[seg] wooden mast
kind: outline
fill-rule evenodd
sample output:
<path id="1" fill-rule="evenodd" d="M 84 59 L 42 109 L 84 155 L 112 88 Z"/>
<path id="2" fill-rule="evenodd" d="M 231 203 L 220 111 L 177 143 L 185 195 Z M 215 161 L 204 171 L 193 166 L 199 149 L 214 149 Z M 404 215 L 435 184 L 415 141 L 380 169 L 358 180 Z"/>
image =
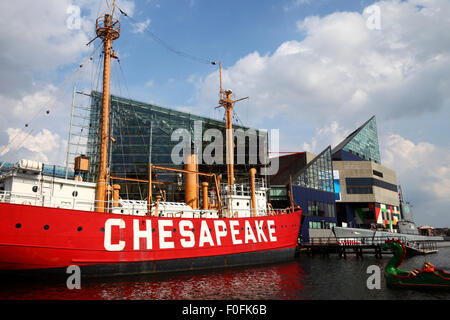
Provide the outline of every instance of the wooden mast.
<path id="1" fill-rule="evenodd" d="M 110 136 L 109 129 L 109 121 L 110 87 L 110 77 L 111 57 L 115 57 L 113 48 L 112 47 L 112 42 L 120 37 L 120 27 L 119 20 L 114 18 L 115 4 L 114 0 L 112 6 L 108 6 L 104 16 L 99 17 L 96 22 L 96 31 L 97 37 L 103 39 L 104 51 L 103 89 L 101 123 L 100 150 L 100 157 L 99 170 L 96 191 L 96 212 L 105 212 L 106 202 L 108 201 L 106 194 L 108 183 L 108 148 Z"/>
<path id="2" fill-rule="evenodd" d="M 232 118 L 233 104 L 240 101 L 250 98 L 248 97 L 243 98 L 236 100 L 232 100 L 232 91 L 228 89 L 223 91 L 222 84 L 222 78 L 221 61 L 219 61 L 220 87 L 220 95 L 219 106 L 224 107 L 225 111 L 226 125 L 226 151 L 227 173 L 228 191 L 229 197 L 227 207 L 227 217 L 231 217 L 232 192 L 235 180 L 234 175 L 234 146 L 232 126 Z"/>

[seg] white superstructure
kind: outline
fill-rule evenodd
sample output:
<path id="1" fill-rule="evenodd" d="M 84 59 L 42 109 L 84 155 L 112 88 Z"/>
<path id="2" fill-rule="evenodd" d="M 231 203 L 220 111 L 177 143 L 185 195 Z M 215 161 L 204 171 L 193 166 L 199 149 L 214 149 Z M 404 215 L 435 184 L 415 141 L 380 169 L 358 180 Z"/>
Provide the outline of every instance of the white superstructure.
<path id="1" fill-rule="evenodd" d="M 43 163 L 27 160 L 21 160 L 7 173 L 0 176 L 0 202 L 55 208 L 60 208 L 87 211 L 95 211 L 95 200 L 96 184 L 75 179 L 66 179 L 43 173 Z M 229 211 L 230 217 L 236 218 L 249 217 L 253 215 L 250 186 L 243 184 L 234 184 L 231 196 L 225 183 L 221 189 L 222 208 Z M 183 202 L 153 201 L 150 207 L 151 214 L 159 217 L 208 218 L 219 218 L 219 209 L 195 209 Z M 110 198 L 107 206 L 109 213 L 142 216 L 148 215 L 148 205 L 147 201 L 119 199 L 115 204 Z M 267 190 L 263 180 L 257 180 L 255 196 L 256 202 L 256 216 L 263 216 L 274 213 L 267 206 Z M 210 193 L 210 199 L 214 199 L 214 195 Z"/>

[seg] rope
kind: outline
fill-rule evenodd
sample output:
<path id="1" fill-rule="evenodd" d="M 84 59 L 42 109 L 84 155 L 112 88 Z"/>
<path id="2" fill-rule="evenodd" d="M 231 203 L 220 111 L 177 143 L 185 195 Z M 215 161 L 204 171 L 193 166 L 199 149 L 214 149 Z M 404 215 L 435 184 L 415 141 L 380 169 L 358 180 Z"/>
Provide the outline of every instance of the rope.
<path id="1" fill-rule="evenodd" d="M 125 126 L 128 137 L 128 144 L 131 150 L 131 156 L 133 160 L 133 164 L 136 175 L 136 178 L 140 178 L 138 176 L 138 170 L 137 170 L 135 154 L 132 149 L 131 137 L 129 129 L 129 125 L 128 118 L 124 109 L 122 109 L 122 113 L 124 117 L 125 121 Z M 116 85 L 119 90 L 120 95 L 122 95 L 122 89 L 121 91 L 120 81 L 119 77 L 114 77 L 116 81 Z M 142 193 L 140 183 L 138 183 L 138 189 L 141 200 L 142 198 Z M 143 136 L 141 127 L 139 123 L 139 121 L 138 123 L 138 127 L 140 131 L 141 138 L 144 139 Z M 119 112 L 120 106 L 117 100 L 116 102 L 116 104 Z M 117 72 L 116 68 L 113 68 L 113 76 Z M 137 116 L 136 119 L 138 121 L 138 118 Z M 122 143 L 123 145 L 123 141 L 121 141 Z M 144 143 L 145 145 L 145 140 Z"/>
<path id="2" fill-rule="evenodd" d="M 147 34 L 154 40 L 163 47 L 167 49 L 169 51 L 181 57 L 189 59 L 195 61 L 199 63 L 210 65 L 216 65 L 215 61 L 208 60 L 197 56 L 192 55 L 174 48 L 170 45 L 157 36 L 156 34 L 147 29 L 143 30 L 146 34 Z M 117 7 L 122 15 L 123 15 L 132 21 L 136 24 L 140 23 L 134 19 L 121 9 L 122 8 Z"/>
<path id="3" fill-rule="evenodd" d="M 72 73 L 70 77 L 68 77 L 57 91 L 58 92 L 62 92 L 58 95 L 56 95 L 54 101 L 50 100 L 49 106 L 45 113 L 39 117 L 39 115 L 46 106 L 47 105 L 42 106 L 35 114 L 30 121 L 25 124 L 25 128 L 29 128 L 32 123 L 34 127 L 27 133 L 25 135 L 16 148 L 10 153 L 10 157 L 0 165 L 1 170 L 7 161 L 8 163 L 10 160 L 17 152 L 23 145 L 28 138 L 35 130 L 43 120 L 47 116 L 49 115 L 51 110 L 61 99 L 61 98 L 67 94 L 67 90 L 71 87 L 65 89 L 65 91 L 62 90 L 70 80 L 71 83 L 75 81 L 81 74 L 80 70 L 83 68 L 85 63 L 93 60 L 93 56 L 99 47 L 94 49 L 93 54 L 84 59 L 75 72 Z M 9 142 L 1 151 L 0 154 L 6 151 L 20 135 L 25 134 L 21 129 Z M 35 123 L 33 122 L 37 119 L 39 120 Z"/>

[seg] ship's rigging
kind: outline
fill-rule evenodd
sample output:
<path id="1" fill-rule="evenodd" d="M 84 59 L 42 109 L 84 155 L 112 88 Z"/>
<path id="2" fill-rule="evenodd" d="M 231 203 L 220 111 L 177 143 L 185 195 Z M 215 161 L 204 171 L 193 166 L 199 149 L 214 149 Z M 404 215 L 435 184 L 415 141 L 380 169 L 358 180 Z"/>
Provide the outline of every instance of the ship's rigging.
<path id="1" fill-rule="evenodd" d="M 223 90 L 221 84 L 219 105 L 225 108 L 227 136 L 227 184 L 222 188 L 220 184 L 221 176 L 213 173 L 199 171 L 196 152 L 184 153 L 184 169 L 154 165 L 150 155 L 148 163 L 148 180 L 111 176 L 111 148 L 118 138 L 123 142 L 128 125 L 118 124 L 119 137 L 115 137 L 110 127 L 115 119 L 109 112 L 117 99 L 110 94 L 111 75 L 116 69 L 110 67 L 119 60 L 112 46 L 112 42 L 120 37 L 120 25 L 114 0 L 96 22 L 96 34 L 102 41 L 103 52 L 100 56 L 97 70 L 91 70 L 98 75 L 97 88 L 102 82 L 102 92 L 91 92 L 88 96 L 99 106 L 97 115 L 89 114 L 97 118 L 98 123 L 89 123 L 95 128 L 99 127 L 99 168 L 96 182 L 84 181 L 80 172 L 88 172 L 89 160 L 81 155 L 76 160 L 74 180 L 45 174 L 43 162 L 22 160 L 6 174 L 0 176 L 0 213 L 4 222 L 0 225 L 0 270 L 14 271 L 25 270 L 58 272 L 70 265 L 79 265 L 85 275 L 94 275 L 161 272 L 285 261 L 294 257 L 302 210 L 293 208 L 274 210 L 267 202 L 267 189 L 263 181 L 255 181 L 256 169 L 250 170 L 250 186 L 236 182 L 234 178 L 232 123 L 233 104 L 244 99 L 233 100 L 231 90 Z M 153 186 L 167 184 L 158 178 L 162 170 L 185 175 L 185 201 L 167 202 L 165 195 L 156 195 L 155 200 Z M 121 187 L 112 183 L 117 180 L 127 180 L 147 184 L 147 199 L 141 200 L 122 199 L 119 194 Z M 138 108 L 130 101 L 128 106 L 118 108 L 119 116 L 124 115 L 124 122 Z M 136 124 L 141 134 L 144 129 L 150 129 L 150 144 L 153 124 L 151 119 L 143 118 L 148 127 Z M 208 181 L 201 182 L 202 202 L 199 197 L 200 175 L 215 183 L 210 190 Z M 162 119 L 157 128 L 163 130 L 165 126 Z"/>
<path id="2" fill-rule="evenodd" d="M 97 116 L 105 115 L 100 123 L 103 124 L 101 141 L 100 164 L 97 189 L 99 203 L 106 203 L 109 199 L 107 190 L 111 173 L 111 158 L 107 158 L 116 139 L 106 131 L 110 130 L 109 108 L 114 104 L 118 111 L 119 120 L 123 125 L 119 126 L 119 137 L 120 143 L 115 146 L 122 149 L 122 163 L 123 167 L 131 164 L 134 168 L 134 174 L 124 169 L 121 177 L 127 179 L 135 179 L 140 199 L 145 199 L 147 184 L 140 180 L 129 129 L 129 116 L 134 113 L 134 119 L 141 133 L 139 137 L 145 145 L 142 129 L 144 125 L 136 114 L 135 107 L 131 104 L 125 107 L 116 100 L 111 100 L 110 89 L 114 89 L 122 97 L 126 96 L 131 102 L 131 96 L 122 65 L 119 57 L 113 48 L 112 42 L 120 37 L 120 25 L 119 14 L 123 15 L 133 23 L 137 23 L 137 21 L 116 5 L 116 0 L 110 4 L 107 0 L 107 8 L 96 22 L 96 36 L 87 45 L 95 44 L 92 53 L 77 66 L 77 70 L 67 79 L 59 89 L 57 97 L 47 105 L 43 106 L 25 125 L 25 129 L 29 129 L 24 138 L 20 133 L 10 140 L 10 144 L 22 138 L 15 150 L 11 152 L 9 158 L 13 158 L 26 140 L 35 130 L 44 118 L 49 115 L 51 108 L 69 92 L 71 83 L 84 78 L 90 78 L 90 91 L 103 92 L 103 112 Z M 233 100 L 231 90 L 223 90 L 222 83 L 221 64 L 219 68 L 220 78 L 219 104 L 225 109 L 224 121 L 228 123 L 227 144 L 232 145 L 230 130 L 234 119 L 239 120 L 233 109 L 233 104 L 244 99 Z M 75 137 L 79 140 L 74 144 L 76 148 L 75 153 L 85 153 L 87 148 L 87 141 L 84 142 L 84 150 L 80 150 L 83 146 L 82 139 L 86 137 L 88 126 L 93 124 L 83 123 L 78 125 L 80 132 L 74 132 L 70 129 L 67 152 L 66 169 L 66 177 L 68 176 L 69 152 L 71 138 Z M 173 48 L 146 28 L 145 33 L 162 46 L 176 55 L 195 61 L 211 65 L 217 65 L 214 61 L 203 59 Z M 233 148 L 227 148 L 227 165 L 228 190 L 231 198 L 231 191 L 234 185 Z M 131 149 L 128 154 L 131 159 L 125 160 L 124 143 L 128 143 Z M 161 185 L 156 185 L 157 192 L 162 195 L 168 190 L 162 190 Z M 128 185 L 124 183 L 125 187 L 122 191 L 129 197 Z M 90 96 L 82 91 L 78 91 L 74 88 L 73 96 L 80 93 Z M 1 164 L 0 169 L 4 165 L 10 161 L 6 161 Z M 96 39 L 101 39 L 101 43 L 95 43 Z M 90 73 L 90 77 L 82 72 Z M 82 121 L 88 121 L 86 116 Z M 72 110 L 75 106 L 75 102 L 73 102 Z M 85 111 L 91 106 L 86 106 Z M 84 91 L 88 91 L 86 85 Z M 153 130 L 153 122 L 150 129 Z M 105 210 L 100 207 L 99 211 Z"/>

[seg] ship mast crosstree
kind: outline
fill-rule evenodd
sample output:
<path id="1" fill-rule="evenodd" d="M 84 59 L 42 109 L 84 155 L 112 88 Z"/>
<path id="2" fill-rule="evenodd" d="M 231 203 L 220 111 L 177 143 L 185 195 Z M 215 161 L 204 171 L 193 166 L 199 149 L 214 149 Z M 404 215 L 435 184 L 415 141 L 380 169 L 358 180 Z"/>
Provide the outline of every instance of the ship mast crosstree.
<path id="1" fill-rule="evenodd" d="M 101 126 L 100 149 L 100 160 L 98 180 L 97 182 L 96 191 L 97 212 L 105 212 L 107 198 L 108 176 L 108 149 L 110 137 L 109 130 L 109 121 L 110 87 L 111 63 L 111 58 L 117 58 L 112 46 L 113 41 L 118 39 L 120 35 L 120 21 L 115 13 L 116 9 L 116 2 L 114 0 L 111 6 L 109 4 L 103 16 L 100 16 L 96 21 L 96 33 L 98 38 L 102 39 L 104 50 L 103 86 L 102 107 Z"/>
<path id="2" fill-rule="evenodd" d="M 102 39 L 104 51 L 103 72 L 103 85 L 101 123 L 100 144 L 100 156 L 99 171 L 96 189 L 97 212 L 105 212 L 108 199 L 107 193 L 110 179 L 121 179 L 116 177 L 110 177 L 108 171 L 108 149 L 111 138 L 109 131 L 110 95 L 111 58 L 117 59 L 112 43 L 120 37 L 120 22 L 116 12 L 116 8 L 123 13 L 121 9 L 116 6 L 116 1 L 114 0 L 112 4 L 108 6 L 103 15 L 96 19 L 96 37 L 91 42 L 98 38 Z M 232 122 L 233 106 L 235 103 L 249 98 L 247 97 L 235 100 L 232 99 L 232 91 L 228 89 L 224 90 L 222 86 L 222 73 L 221 62 L 219 62 L 220 86 L 220 99 L 218 108 L 225 108 L 226 132 L 226 153 L 228 194 L 227 213 L 228 217 L 232 215 L 232 194 L 235 182 L 234 173 L 234 148 Z M 151 190 L 152 180 L 152 169 L 157 169 L 158 167 L 150 163 L 149 166 L 149 190 L 147 199 L 150 213 L 150 207 L 152 200 L 152 194 Z M 174 171 L 170 168 L 159 167 L 159 169 Z M 253 170 L 251 173 L 253 182 L 255 173 Z M 194 173 L 189 170 L 184 170 L 184 173 Z M 256 203 L 252 203 L 254 209 Z M 199 171 L 194 174 L 201 174 Z M 254 189 L 254 183 L 251 188 Z M 214 179 L 217 181 L 214 174 Z"/>

